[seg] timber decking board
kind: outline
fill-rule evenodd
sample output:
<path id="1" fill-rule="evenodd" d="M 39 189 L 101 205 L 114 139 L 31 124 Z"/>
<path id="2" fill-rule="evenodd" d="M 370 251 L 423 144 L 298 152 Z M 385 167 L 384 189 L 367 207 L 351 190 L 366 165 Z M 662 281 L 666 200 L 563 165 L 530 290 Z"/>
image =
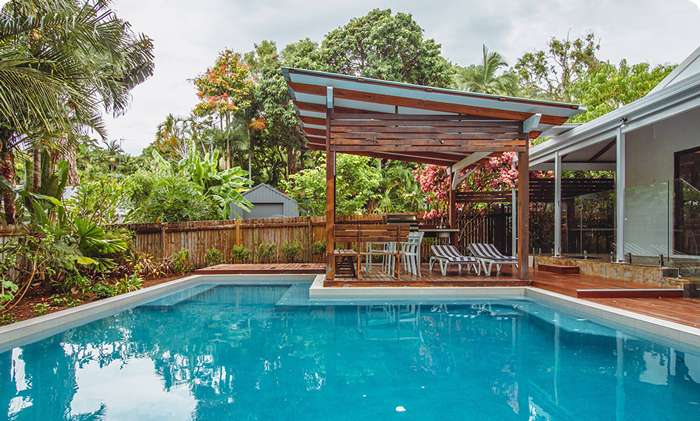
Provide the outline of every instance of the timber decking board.
<path id="1" fill-rule="evenodd" d="M 195 270 L 195 274 L 208 274 L 213 275 L 236 274 L 324 274 L 326 271 L 324 263 L 273 263 L 269 264 L 224 264 Z"/>
<path id="2" fill-rule="evenodd" d="M 654 317 L 673 322 L 697 328 L 700 328 L 700 301 L 696 300 L 688 299 L 648 298 L 649 299 L 611 298 L 606 299 L 587 299 L 589 301 L 648 316 Z"/>
<path id="3" fill-rule="evenodd" d="M 537 268 L 541 271 L 562 274 L 578 274 L 579 270 L 578 266 L 565 265 L 547 264 L 539 264 Z"/>

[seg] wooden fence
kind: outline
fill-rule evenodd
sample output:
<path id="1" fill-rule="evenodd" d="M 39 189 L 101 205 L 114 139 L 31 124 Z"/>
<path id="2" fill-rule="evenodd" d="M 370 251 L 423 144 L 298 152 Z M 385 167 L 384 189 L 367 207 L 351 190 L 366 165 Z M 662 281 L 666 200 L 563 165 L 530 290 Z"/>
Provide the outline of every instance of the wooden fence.
<path id="1" fill-rule="evenodd" d="M 318 241 L 326 241 L 325 217 L 297 217 L 295 218 L 279 218 L 162 223 L 122 224 L 113 226 L 115 228 L 124 228 L 134 232 L 133 243 L 135 251 L 152 255 L 157 259 L 172 258 L 173 254 L 184 248 L 189 250 L 190 262 L 197 267 L 206 267 L 205 255 L 208 250 L 214 247 L 223 253 L 226 262 L 231 262 L 231 251 L 234 246 L 243 246 L 252 252 L 249 262 L 257 262 L 255 252 L 261 243 L 275 243 L 276 258 L 272 262 L 286 262 L 280 247 L 286 243 L 300 242 L 301 246 L 301 262 L 325 262 L 325 248 L 318 254 L 312 255 L 312 245 Z M 336 218 L 338 223 L 382 224 L 384 215 L 378 214 L 341 217 Z M 421 254 L 425 262 L 431 254 L 430 245 L 435 243 L 434 239 L 425 239 L 422 246 Z M 0 231 L 0 245 L 6 243 L 16 233 Z M 419 222 L 422 222 L 422 214 L 418 214 Z"/>
<path id="2" fill-rule="evenodd" d="M 205 257 L 206 251 L 214 247 L 223 252 L 226 262 L 231 262 L 231 251 L 234 246 L 240 246 L 251 250 L 251 262 L 257 262 L 255 251 L 262 242 L 275 244 L 276 257 L 273 261 L 281 262 L 285 261 L 280 249 L 282 244 L 298 242 L 302 245 L 300 259 L 304 262 L 325 262 L 325 247 L 320 254 L 312 255 L 312 246 L 316 241 L 325 241 L 325 217 L 297 217 L 293 218 L 276 218 L 168 223 L 126 224 L 114 226 L 128 229 L 134 233 L 134 247 L 136 251 L 152 255 L 156 258 L 171 257 L 182 248 L 189 250 L 191 263 L 198 267 L 206 266 Z M 338 223 L 359 222 L 365 224 L 382 223 L 383 215 L 357 215 L 359 216 L 338 217 Z"/>

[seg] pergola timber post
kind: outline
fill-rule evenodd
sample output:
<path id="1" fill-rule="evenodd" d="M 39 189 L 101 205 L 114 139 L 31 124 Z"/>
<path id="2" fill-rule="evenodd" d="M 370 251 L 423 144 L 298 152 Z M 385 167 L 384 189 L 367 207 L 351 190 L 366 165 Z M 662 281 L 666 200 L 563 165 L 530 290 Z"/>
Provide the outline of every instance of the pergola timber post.
<path id="1" fill-rule="evenodd" d="M 554 172 L 555 177 L 554 200 L 554 223 L 555 227 L 554 236 L 554 251 L 555 257 L 560 257 L 562 250 L 561 244 L 562 224 L 561 225 L 562 207 L 561 199 L 562 191 L 562 162 L 560 153 L 557 150 L 555 157 L 555 168 Z"/>
<path id="2" fill-rule="evenodd" d="M 457 220 L 456 197 L 455 185 L 450 185 L 449 190 L 449 221 L 450 229 L 455 229 L 457 226 Z M 451 231 L 450 236 L 451 244 L 457 247 L 458 233 L 452 232 Z M 450 169 L 450 173 L 454 170 Z"/>
<path id="3" fill-rule="evenodd" d="M 335 167 L 335 152 L 331 152 L 331 123 L 333 116 L 333 87 L 327 87 L 327 99 L 326 140 L 326 280 L 333 280 L 335 277 L 335 259 L 334 255 L 335 243 L 335 233 L 334 229 L 335 221 L 335 192 L 336 194 L 335 183 L 336 174 Z"/>
<path id="4" fill-rule="evenodd" d="M 526 142 L 525 152 L 518 152 L 518 212 L 517 210 L 518 222 L 517 226 L 518 232 L 518 258 L 519 278 L 524 281 L 529 279 L 528 269 L 529 245 L 529 161 L 528 142 Z"/>

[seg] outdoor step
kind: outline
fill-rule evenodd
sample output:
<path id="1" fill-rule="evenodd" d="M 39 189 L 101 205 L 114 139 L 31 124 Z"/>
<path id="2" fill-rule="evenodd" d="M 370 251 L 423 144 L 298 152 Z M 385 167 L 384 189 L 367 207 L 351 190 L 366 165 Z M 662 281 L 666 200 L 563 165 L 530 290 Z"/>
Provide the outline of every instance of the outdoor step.
<path id="1" fill-rule="evenodd" d="M 579 266 L 566 265 L 546 264 L 538 264 L 538 268 L 543 271 L 562 274 L 579 274 Z"/>

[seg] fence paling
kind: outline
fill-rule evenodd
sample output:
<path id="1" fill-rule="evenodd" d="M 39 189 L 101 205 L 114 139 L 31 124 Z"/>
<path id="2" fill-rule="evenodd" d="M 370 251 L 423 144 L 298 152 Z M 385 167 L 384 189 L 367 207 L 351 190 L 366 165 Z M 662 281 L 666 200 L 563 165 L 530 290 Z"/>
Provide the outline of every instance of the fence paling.
<path id="1" fill-rule="evenodd" d="M 115 225 L 134 232 L 134 247 L 136 251 L 152 255 L 157 258 L 171 257 L 176 252 L 183 248 L 189 250 L 191 263 L 198 267 L 206 266 L 204 258 L 207 250 L 215 247 L 223 253 L 227 262 L 231 261 L 232 246 L 243 246 L 251 251 L 251 261 L 256 262 L 255 252 L 261 243 L 274 243 L 277 255 L 272 261 L 284 261 L 280 248 L 281 244 L 299 242 L 302 246 L 301 260 L 307 262 L 325 262 L 325 255 L 312 256 L 311 249 L 314 242 L 325 240 L 325 217 L 293 217 L 260 219 L 163 223 L 129 224 Z M 375 223 L 382 223 L 383 215 L 356 215 L 336 218 L 338 223 L 350 222 Z"/>

